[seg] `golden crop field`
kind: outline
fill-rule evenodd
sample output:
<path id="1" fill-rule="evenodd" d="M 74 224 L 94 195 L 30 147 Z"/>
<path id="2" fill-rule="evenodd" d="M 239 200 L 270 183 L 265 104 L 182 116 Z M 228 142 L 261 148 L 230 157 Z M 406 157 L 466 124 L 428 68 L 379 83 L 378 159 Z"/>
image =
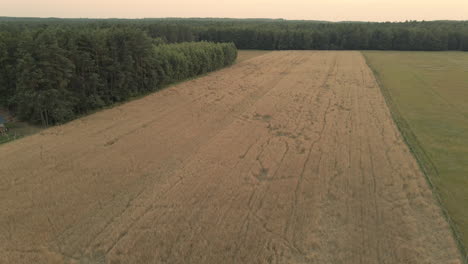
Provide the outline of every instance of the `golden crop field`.
<path id="1" fill-rule="evenodd" d="M 356 51 L 276 51 L 242 61 L 227 68 L 173 86 L 139 99 L 45 130 L 40 133 L 0 146 L 0 263 L 390 263 L 462 263 L 456 242 L 424 176 L 397 128 L 378 85 L 362 54 Z"/>

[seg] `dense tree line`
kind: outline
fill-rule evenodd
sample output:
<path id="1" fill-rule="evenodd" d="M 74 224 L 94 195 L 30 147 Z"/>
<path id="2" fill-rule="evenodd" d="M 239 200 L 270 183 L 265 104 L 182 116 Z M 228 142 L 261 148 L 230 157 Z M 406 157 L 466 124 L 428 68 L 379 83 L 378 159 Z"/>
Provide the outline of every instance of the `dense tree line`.
<path id="1" fill-rule="evenodd" d="M 208 25 L 202 30 L 198 31 L 199 39 L 220 42 L 234 42 L 239 49 L 266 49 L 271 50 L 280 49 L 292 49 L 305 50 L 309 49 L 328 50 L 405 50 L 423 51 L 461 50 L 468 51 L 468 22 L 417 22 L 395 23 L 333 23 L 276 22 L 272 23 L 256 23 L 241 26 L 235 25 Z"/>
<path id="2" fill-rule="evenodd" d="M 224 42 L 233 42 L 239 49 L 261 49 L 274 50 L 278 49 L 361 50 L 424 50 L 428 51 L 459 50 L 468 51 L 468 21 L 411 21 L 394 23 L 348 22 L 333 23 L 320 21 L 290 21 L 278 19 L 155 19 L 142 19 L 138 20 L 118 19 L 103 20 L 95 19 L 55 19 L 17 18 L 0 18 L 0 31 L 15 28 L 25 28 L 59 26 L 73 28 L 85 27 L 92 28 L 109 28 L 117 25 L 137 28 L 145 32 L 152 38 L 156 38 L 163 42 L 171 43 L 199 41 Z"/>
<path id="3" fill-rule="evenodd" d="M 153 91 L 173 82 L 214 70 L 233 63 L 237 56 L 237 50 L 232 43 L 217 44 L 208 42 L 199 42 L 172 44 L 163 44 L 160 39 L 152 39 L 142 30 L 132 26 L 82 27 L 47 26 L 28 29 L 0 31 L 0 104 L 16 113 L 20 119 L 47 125 L 65 122 L 85 113 L 132 97 Z"/>

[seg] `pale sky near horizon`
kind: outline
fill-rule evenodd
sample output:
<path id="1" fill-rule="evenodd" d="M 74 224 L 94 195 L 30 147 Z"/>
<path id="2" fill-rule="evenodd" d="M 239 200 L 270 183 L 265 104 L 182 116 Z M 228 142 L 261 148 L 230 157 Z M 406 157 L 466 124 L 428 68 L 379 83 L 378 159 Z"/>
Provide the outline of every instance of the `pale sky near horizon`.
<path id="1" fill-rule="evenodd" d="M 393 21 L 416 20 L 468 20 L 468 0 L 332 0 L 236 0 L 131 0 L 4 0 L 0 0 L 0 16 L 33 17 L 93 18 L 122 18 L 177 17 L 219 17 L 242 18 L 274 18 L 337 21 Z"/>

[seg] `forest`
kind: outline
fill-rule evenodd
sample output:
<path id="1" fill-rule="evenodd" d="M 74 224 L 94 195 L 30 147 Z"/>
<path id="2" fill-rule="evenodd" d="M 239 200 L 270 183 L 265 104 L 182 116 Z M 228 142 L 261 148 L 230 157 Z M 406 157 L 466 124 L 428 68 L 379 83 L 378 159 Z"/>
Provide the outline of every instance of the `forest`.
<path id="1" fill-rule="evenodd" d="M 152 37 L 162 38 L 169 42 L 190 41 L 196 41 L 201 40 L 219 42 L 232 42 L 240 49 L 285 50 L 392 50 L 419 51 L 435 51 L 458 50 L 468 51 L 468 21 L 439 21 L 423 22 L 411 21 L 399 23 L 389 23 L 346 22 L 336 23 L 313 21 L 257 20 L 234 20 L 230 19 L 224 20 L 195 19 L 191 20 L 149 20 L 139 21 L 139 26 Z"/>
<path id="2" fill-rule="evenodd" d="M 63 123 L 94 110 L 144 94 L 154 91 L 172 83 L 224 67 L 233 63 L 237 56 L 237 50 L 232 43 L 193 42 L 189 43 L 167 44 L 151 38 L 144 32 L 137 28 L 125 26 L 103 28 L 50 26 L 25 29 L 19 32 L 0 31 L 0 105 L 8 109 L 21 120 L 45 126 Z"/>
<path id="3" fill-rule="evenodd" d="M 8 18 L 0 18 L 0 31 L 7 31 L 16 32 L 29 29 L 49 27 L 74 28 L 106 28 L 120 26 L 125 26 L 139 29 L 152 38 L 159 38 L 163 41 L 169 43 L 200 41 L 225 42 L 233 42 L 238 49 L 286 50 L 290 49 L 297 50 L 317 49 L 322 50 L 388 50 L 431 51 L 459 50 L 468 51 L 468 21 L 417 21 L 376 23 L 372 22 L 335 22 L 313 21 L 299 21 L 276 19 L 180 19 L 176 18 L 158 19 L 108 19 L 104 20 L 94 19 L 66 19 Z"/>
<path id="4" fill-rule="evenodd" d="M 221 68 L 235 62 L 237 49 L 294 50 L 416 50 L 434 51 L 457 50 L 468 51 L 468 21 L 410 21 L 399 23 L 389 23 L 345 22 L 335 23 L 319 21 L 289 21 L 278 19 L 143 19 L 136 20 L 118 19 L 64 19 L 14 18 L 0 17 L 0 106 L 8 109 L 20 119 L 45 126 L 66 122 L 91 111 L 140 95 L 154 91 L 171 83 Z"/>

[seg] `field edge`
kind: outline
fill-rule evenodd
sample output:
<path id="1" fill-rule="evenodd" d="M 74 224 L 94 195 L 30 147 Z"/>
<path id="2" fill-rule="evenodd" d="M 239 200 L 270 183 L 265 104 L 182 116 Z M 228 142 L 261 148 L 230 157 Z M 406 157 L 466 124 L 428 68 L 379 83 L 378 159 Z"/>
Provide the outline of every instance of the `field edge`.
<path id="1" fill-rule="evenodd" d="M 371 70 L 383 96 L 391 114 L 392 118 L 396 125 L 405 143 L 416 160 L 423 174 L 442 213 L 442 214 L 448 223 L 461 255 L 462 261 L 464 264 L 468 264 L 468 251 L 460 236 L 460 232 L 457 226 L 444 206 L 443 200 L 441 198 L 436 187 L 433 183 L 431 178 L 432 178 L 438 175 L 438 171 L 410 127 L 407 121 L 406 121 L 393 101 L 389 89 L 381 82 L 379 73 L 371 64 L 366 52 L 361 52 L 365 60 L 366 64 Z"/>
<path id="2" fill-rule="evenodd" d="M 22 139 L 42 132 L 48 129 L 61 126 L 92 115 L 106 110 L 115 108 L 123 105 L 143 98 L 162 91 L 169 88 L 180 84 L 186 82 L 207 76 L 209 74 L 224 70 L 234 66 L 239 63 L 236 56 L 236 60 L 231 64 L 226 65 L 220 68 L 207 72 L 169 83 L 164 84 L 159 87 L 147 92 L 140 94 L 132 96 L 122 101 L 115 102 L 109 105 L 103 106 L 99 108 L 90 110 L 88 112 L 78 115 L 74 118 L 65 122 L 47 126 L 38 126 L 31 124 L 26 121 L 19 121 L 19 123 L 24 123 L 30 126 L 35 127 L 39 127 L 39 131 L 25 135 L 3 140 L 0 136 L 0 146 L 8 144 Z"/>

